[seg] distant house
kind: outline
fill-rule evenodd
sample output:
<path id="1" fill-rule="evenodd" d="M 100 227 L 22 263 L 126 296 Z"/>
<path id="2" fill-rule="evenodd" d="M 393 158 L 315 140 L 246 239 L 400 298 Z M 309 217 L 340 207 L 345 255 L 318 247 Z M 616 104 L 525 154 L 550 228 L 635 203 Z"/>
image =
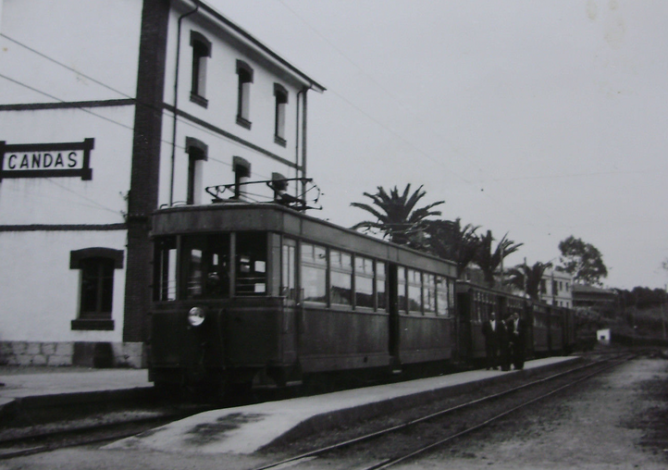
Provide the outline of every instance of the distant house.
<path id="1" fill-rule="evenodd" d="M 541 281 L 539 293 L 541 300 L 551 305 L 570 308 L 574 306 L 573 288 L 574 286 L 572 276 L 567 273 L 555 270 L 546 270 Z"/>
<path id="2" fill-rule="evenodd" d="M 572 287 L 573 307 L 580 308 L 589 308 L 600 311 L 601 310 L 616 306 L 618 294 L 613 290 L 584 285 L 574 284 Z"/>
<path id="3" fill-rule="evenodd" d="M 597 330 L 597 341 L 603 344 L 610 344 L 611 336 L 611 330 L 609 329 L 600 329 L 602 330 Z"/>

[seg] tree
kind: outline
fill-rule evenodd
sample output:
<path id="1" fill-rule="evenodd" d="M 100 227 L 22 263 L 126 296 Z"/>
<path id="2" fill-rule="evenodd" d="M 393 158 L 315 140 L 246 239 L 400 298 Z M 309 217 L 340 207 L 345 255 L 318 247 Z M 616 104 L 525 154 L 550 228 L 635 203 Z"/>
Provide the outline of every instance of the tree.
<path id="1" fill-rule="evenodd" d="M 504 235 L 497 245 L 496 249 L 492 252 L 492 243 L 494 239 L 491 231 L 488 230 L 487 234 L 481 238 L 481 247 L 478 251 L 474 261 L 480 267 L 483 272 L 485 281 L 492 288 L 495 283 L 494 275 L 505 257 L 517 251 L 524 243 L 515 243 L 514 241 L 507 239 L 507 234 Z"/>
<path id="2" fill-rule="evenodd" d="M 383 238 L 389 237 L 390 241 L 394 243 L 418 247 L 422 245 L 420 235 L 425 226 L 424 222 L 427 217 L 441 215 L 441 211 L 430 211 L 434 207 L 442 204 L 446 201 L 439 201 L 418 209 L 415 208 L 420 199 L 424 197 L 426 193 L 421 186 L 409 196 L 411 184 L 408 184 L 401 195 L 396 186 L 387 193 L 384 188 L 378 186 L 376 194 L 363 193 L 363 195 L 372 199 L 373 205 L 355 202 L 350 205 L 362 209 L 376 216 L 377 221 L 364 221 L 352 226 L 353 231 L 361 228 L 368 229 L 377 229 L 383 232 Z"/>
<path id="3" fill-rule="evenodd" d="M 602 255 L 598 249 L 591 244 L 585 242 L 571 235 L 567 238 L 559 243 L 558 247 L 561 253 L 560 261 L 561 265 L 558 269 L 568 273 L 572 275 L 575 283 L 589 285 L 602 285 L 601 278 L 607 277 L 608 272 L 603 260 Z"/>
<path id="4" fill-rule="evenodd" d="M 439 257 L 454 261 L 457 265 L 457 273 L 458 277 L 463 273 L 466 268 L 475 258 L 481 246 L 480 237 L 475 233 L 479 227 L 468 224 L 462 227 L 461 221 L 458 217 L 455 221 L 440 220 L 426 221 L 426 227 L 425 231 L 428 235 L 427 248 L 430 252 Z"/>
<path id="5" fill-rule="evenodd" d="M 545 270 L 552 267 L 551 263 L 536 262 L 533 266 L 528 266 L 526 263 L 515 266 L 508 271 L 510 277 L 509 282 L 512 285 L 526 292 L 532 300 L 540 300 L 540 286 Z"/>

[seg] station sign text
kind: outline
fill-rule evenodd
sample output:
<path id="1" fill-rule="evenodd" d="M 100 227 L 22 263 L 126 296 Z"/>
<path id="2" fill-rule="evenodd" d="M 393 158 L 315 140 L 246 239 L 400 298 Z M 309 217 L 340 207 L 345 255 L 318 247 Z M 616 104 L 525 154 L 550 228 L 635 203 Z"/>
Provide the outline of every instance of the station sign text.
<path id="1" fill-rule="evenodd" d="M 90 138 L 82 142 L 64 143 L 18 144 L 8 144 L 0 140 L 0 180 L 7 178 L 53 177 L 80 177 L 84 180 L 92 180 L 92 170 L 90 166 L 90 155 L 94 145 L 94 139 Z"/>

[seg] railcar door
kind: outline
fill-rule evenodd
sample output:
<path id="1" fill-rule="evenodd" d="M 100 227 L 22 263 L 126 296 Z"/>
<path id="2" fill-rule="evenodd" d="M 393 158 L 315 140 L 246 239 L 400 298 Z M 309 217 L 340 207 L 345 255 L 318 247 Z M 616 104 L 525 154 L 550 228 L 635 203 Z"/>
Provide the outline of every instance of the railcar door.
<path id="1" fill-rule="evenodd" d="M 459 358 L 462 360 L 470 360 L 472 357 L 472 341 L 471 318 L 471 311 L 472 305 L 471 298 L 472 294 L 469 292 L 462 292 L 457 294 L 457 304 L 456 309 L 458 328 L 458 344 Z"/>
<path id="2" fill-rule="evenodd" d="M 387 278 L 389 321 L 389 351 L 391 358 L 393 369 L 400 369 L 400 330 L 398 287 L 398 266 L 390 263 Z"/>

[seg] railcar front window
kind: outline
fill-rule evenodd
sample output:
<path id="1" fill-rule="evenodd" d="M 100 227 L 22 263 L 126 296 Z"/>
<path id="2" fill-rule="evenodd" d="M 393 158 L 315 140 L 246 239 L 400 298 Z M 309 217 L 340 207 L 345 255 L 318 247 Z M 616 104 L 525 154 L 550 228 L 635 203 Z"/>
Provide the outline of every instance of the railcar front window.
<path id="1" fill-rule="evenodd" d="M 373 286 L 374 274 L 373 265 L 373 261 L 370 259 L 357 256 L 355 259 L 355 303 L 357 307 L 373 308 Z"/>
<path id="2" fill-rule="evenodd" d="M 177 258 L 176 241 L 175 237 L 167 237 L 156 241 L 156 249 L 155 258 L 156 268 L 154 285 L 155 287 L 154 299 L 160 301 L 175 301 L 177 290 L 176 284 L 177 280 Z"/>
<path id="3" fill-rule="evenodd" d="M 327 300 L 326 295 L 327 254 L 325 248 L 320 246 L 303 243 L 301 246 L 301 281 L 303 292 L 303 301 L 314 302 L 325 304 Z"/>
<path id="4" fill-rule="evenodd" d="M 236 251 L 237 268 L 236 277 L 236 296 L 259 296 L 267 294 L 266 284 L 267 272 L 267 234 L 263 232 L 237 232 Z"/>
<path id="5" fill-rule="evenodd" d="M 229 235 L 210 235 L 188 237 L 184 239 L 182 260 L 184 267 L 184 295 L 186 299 L 209 299 L 229 297 Z"/>
<path id="6" fill-rule="evenodd" d="M 296 300 L 296 244 L 294 240 L 287 239 L 283 241 L 282 254 L 282 274 L 281 295 L 287 299 L 292 300 Z"/>

